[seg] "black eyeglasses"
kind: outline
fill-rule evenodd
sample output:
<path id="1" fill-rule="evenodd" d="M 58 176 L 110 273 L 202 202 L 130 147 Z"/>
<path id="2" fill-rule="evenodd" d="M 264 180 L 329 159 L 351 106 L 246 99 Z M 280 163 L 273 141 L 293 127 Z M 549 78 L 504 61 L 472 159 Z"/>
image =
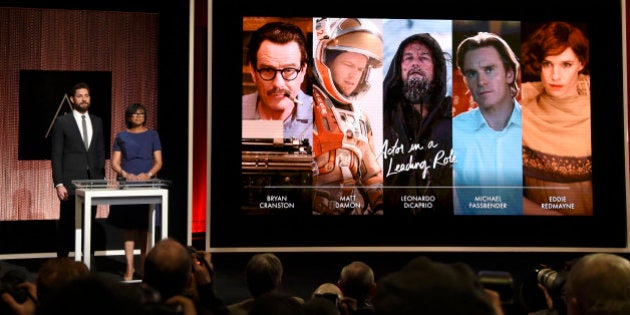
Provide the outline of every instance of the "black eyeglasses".
<path id="1" fill-rule="evenodd" d="M 147 115 L 143 112 L 135 112 L 137 113 L 133 113 L 132 116 L 143 116 Z"/>
<path id="2" fill-rule="evenodd" d="M 279 69 L 269 68 L 264 68 L 256 69 L 256 71 L 260 76 L 264 80 L 269 81 L 273 80 L 276 76 L 277 72 L 279 72 L 284 80 L 290 81 L 296 79 L 299 73 L 302 69 L 288 67 L 288 68 Z"/>

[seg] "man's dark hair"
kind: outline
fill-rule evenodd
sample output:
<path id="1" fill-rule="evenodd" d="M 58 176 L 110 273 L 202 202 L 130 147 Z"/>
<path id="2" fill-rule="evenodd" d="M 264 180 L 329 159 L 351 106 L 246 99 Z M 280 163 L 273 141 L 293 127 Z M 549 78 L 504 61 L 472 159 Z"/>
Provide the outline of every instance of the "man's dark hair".
<path id="1" fill-rule="evenodd" d="M 301 56 L 301 66 L 308 64 L 309 58 L 306 47 L 306 39 L 304 33 L 297 25 L 283 22 L 270 22 L 257 29 L 252 35 L 248 47 L 247 56 L 250 63 L 253 68 L 257 68 L 257 53 L 263 41 L 268 40 L 274 43 L 280 44 L 284 44 L 292 42 L 296 42 L 300 48 Z"/>
<path id="2" fill-rule="evenodd" d="M 72 87 L 68 92 L 68 96 L 74 96 L 76 92 L 76 90 L 81 89 L 87 89 L 89 93 L 90 89 L 90 88 L 88 84 L 84 82 L 79 82 L 72 86 Z"/>
<path id="3" fill-rule="evenodd" d="M 383 91 L 385 103 L 385 107 L 391 107 L 400 102 L 404 94 L 402 91 L 404 84 L 402 77 L 402 73 L 401 66 L 404 50 L 410 43 L 420 43 L 426 46 L 430 50 L 434 65 L 434 78 L 432 84 L 433 88 L 433 92 L 427 95 L 423 102 L 428 105 L 430 110 L 434 106 L 440 105 L 446 96 L 447 84 L 447 72 L 446 65 L 448 54 L 444 52 L 438 42 L 429 33 L 422 33 L 409 36 L 400 43 L 384 79 L 384 87 Z"/>

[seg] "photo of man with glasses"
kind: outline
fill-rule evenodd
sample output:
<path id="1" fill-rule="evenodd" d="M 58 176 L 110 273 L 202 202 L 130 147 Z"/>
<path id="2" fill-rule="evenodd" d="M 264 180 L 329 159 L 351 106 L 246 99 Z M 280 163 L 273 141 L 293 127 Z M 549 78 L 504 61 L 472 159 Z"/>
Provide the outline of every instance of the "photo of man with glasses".
<path id="1" fill-rule="evenodd" d="M 312 202 L 312 185 L 314 184 L 315 172 L 312 150 L 313 142 L 313 99 L 309 92 L 313 88 L 309 82 L 310 62 L 309 43 L 306 36 L 312 27 L 312 18 L 284 18 L 272 19 L 264 17 L 245 17 L 244 22 L 244 40 L 242 115 L 242 180 L 241 209 L 244 214 L 310 214 Z"/>
<path id="2" fill-rule="evenodd" d="M 305 139 L 312 145 L 312 130 L 313 116 L 312 97 L 304 92 L 301 88 L 302 84 L 307 76 L 309 57 L 307 50 L 307 40 L 301 28 L 294 24 L 283 22 L 269 22 L 254 31 L 248 44 L 247 59 L 252 80 L 256 88 L 255 92 L 243 95 L 242 100 L 242 120 L 278 120 L 283 122 L 283 128 L 284 138 Z"/>

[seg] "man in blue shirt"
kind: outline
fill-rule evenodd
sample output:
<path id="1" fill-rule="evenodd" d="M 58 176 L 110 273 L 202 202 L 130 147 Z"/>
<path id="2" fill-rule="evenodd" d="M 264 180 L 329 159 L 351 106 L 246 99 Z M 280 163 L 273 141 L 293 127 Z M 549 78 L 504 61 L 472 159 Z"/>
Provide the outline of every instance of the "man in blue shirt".
<path id="1" fill-rule="evenodd" d="M 519 72 L 519 64 L 515 54 L 503 39 L 492 33 L 481 32 L 474 36 L 464 39 L 458 46 L 456 56 L 457 66 L 463 76 L 466 85 L 477 107 L 456 116 L 453 120 L 453 148 L 455 159 L 453 166 L 454 186 L 455 195 L 454 200 L 455 214 L 477 215 L 481 214 L 500 215 L 522 215 L 522 169 L 521 146 L 522 140 L 521 107 L 515 98 L 518 92 L 517 80 Z"/>

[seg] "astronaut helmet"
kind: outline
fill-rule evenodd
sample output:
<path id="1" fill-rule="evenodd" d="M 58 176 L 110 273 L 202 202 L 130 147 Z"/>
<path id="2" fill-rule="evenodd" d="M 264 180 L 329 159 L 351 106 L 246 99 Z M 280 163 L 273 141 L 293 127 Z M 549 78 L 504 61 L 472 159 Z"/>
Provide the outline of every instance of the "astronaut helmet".
<path id="1" fill-rule="evenodd" d="M 327 19 L 322 19 L 317 22 L 318 33 L 322 34 L 315 49 L 314 61 L 315 65 L 314 70 L 315 78 L 328 95 L 341 104 L 350 104 L 369 90 L 370 86 L 368 82 L 369 75 L 371 68 L 378 68 L 382 66 L 383 53 L 382 48 L 383 47 L 381 30 L 371 21 L 367 19 L 355 18 L 343 18 L 330 21 Z M 350 95 L 344 95 L 337 87 L 333 81 L 332 73 L 329 66 L 332 61 L 338 54 L 343 52 L 352 52 L 362 54 L 368 58 L 367 65 L 358 85 Z"/>

